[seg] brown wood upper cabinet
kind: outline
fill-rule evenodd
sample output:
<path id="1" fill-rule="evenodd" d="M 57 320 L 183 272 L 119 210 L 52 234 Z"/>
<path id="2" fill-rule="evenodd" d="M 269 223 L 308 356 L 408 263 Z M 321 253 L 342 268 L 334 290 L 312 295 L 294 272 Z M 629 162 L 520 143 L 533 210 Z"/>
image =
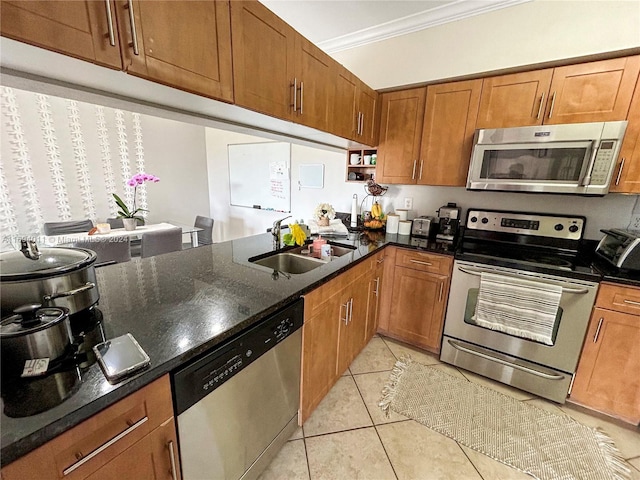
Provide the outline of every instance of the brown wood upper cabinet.
<path id="1" fill-rule="evenodd" d="M 336 62 L 331 79 L 331 87 L 334 93 L 330 115 L 331 121 L 328 129 L 336 135 L 356 141 L 369 146 L 375 146 L 378 142 L 378 119 L 377 110 L 379 103 L 379 94 L 361 81 L 344 67 Z"/>
<path id="2" fill-rule="evenodd" d="M 495 128 L 529 126 L 533 125 L 625 120 L 629 111 L 629 107 L 640 68 L 640 56 L 632 56 L 521 73 L 485 78 L 483 82 L 482 93 L 476 128 Z"/>
<path id="3" fill-rule="evenodd" d="M 116 20 L 115 5 L 113 0 L 97 1 L 3 1 L 0 22 L 0 29 L 3 36 L 112 68 L 121 69 L 122 65 L 118 39 L 118 25 Z"/>
<path id="4" fill-rule="evenodd" d="M 330 100 L 334 90 L 332 82 L 333 60 L 260 3 L 255 1 L 233 1 L 231 9 L 233 40 L 235 100 L 238 105 L 286 120 L 290 120 L 323 130 L 328 130 Z"/>
<path id="5" fill-rule="evenodd" d="M 138 76 L 184 90 L 229 102 L 233 102 L 233 85 L 231 51 L 230 11 L 228 1 L 159 1 L 117 0 L 117 13 L 124 70 Z"/>
<path id="6" fill-rule="evenodd" d="M 624 139 L 618 159 L 617 169 L 613 175 L 610 187 L 610 192 L 629 193 L 640 194 L 640 78 L 639 76 L 631 103 L 627 120 L 628 124 Z"/>
<path id="7" fill-rule="evenodd" d="M 473 80 L 428 86 L 430 87 L 387 93 L 382 95 L 382 108 L 377 170 L 378 181 L 388 183 L 457 186 L 465 186 L 482 84 L 482 80 Z"/>

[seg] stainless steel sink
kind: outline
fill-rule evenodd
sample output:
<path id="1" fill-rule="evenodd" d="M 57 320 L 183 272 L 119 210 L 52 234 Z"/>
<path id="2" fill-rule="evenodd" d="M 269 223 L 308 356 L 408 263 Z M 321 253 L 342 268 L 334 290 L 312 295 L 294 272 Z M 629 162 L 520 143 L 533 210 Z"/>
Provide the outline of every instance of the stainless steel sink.
<path id="1" fill-rule="evenodd" d="M 298 274 L 305 273 L 321 266 L 330 261 L 309 256 L 308 254 L 301 254 L 302 251 L 309 248 L 308 246 L 300 246 L 282 251 L 278 251 L 249 258 L 249 262 L 269 268 L 281 272 L 293 274 Z M 350 245 L 339 244 L 332 242 L 328 242 L 332 248 L 333 257 L 340 257 L 354 251 L 356 248 Z"/>

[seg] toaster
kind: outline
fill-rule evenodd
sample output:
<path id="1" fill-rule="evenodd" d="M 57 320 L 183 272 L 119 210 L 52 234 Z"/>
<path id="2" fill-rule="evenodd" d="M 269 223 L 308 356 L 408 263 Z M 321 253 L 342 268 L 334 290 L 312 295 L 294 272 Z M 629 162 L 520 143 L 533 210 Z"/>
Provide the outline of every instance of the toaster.
<path id="1" fill-rule="evenodd" d="M 620 269 L 640 271 L 640 231 L 627 230 L 621 229 L 610 229 L 608 230 L 601 230 L 605 235 L 600 241 L 596 248 L 596 255 L 604 259 L 613 265 Z"/>
<path id="2" fill-rule="evenodd" d="M 416 237 L 427 238 L 431 238 L 435 235 L 437 227 L 437 223 L 435 217 L 427 216 L 420 216 L 413 219 L 411 232 L 411 236 Z"/>

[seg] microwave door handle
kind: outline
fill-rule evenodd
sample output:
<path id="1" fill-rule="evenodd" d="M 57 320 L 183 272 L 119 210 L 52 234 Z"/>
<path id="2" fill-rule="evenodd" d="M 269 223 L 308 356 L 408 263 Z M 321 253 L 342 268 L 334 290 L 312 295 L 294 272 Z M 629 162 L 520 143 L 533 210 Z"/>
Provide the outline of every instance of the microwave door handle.
<path id="1" fill-rule="evenodd" d="M 594 165 L 597 153 L 598 152 L 597 141 L 592 141 L 592 153 L 590 161 L 586 170 L 585 175 L 580 183 L 581 186 L 588 186 L 591 181 L 591 175 Z"/>

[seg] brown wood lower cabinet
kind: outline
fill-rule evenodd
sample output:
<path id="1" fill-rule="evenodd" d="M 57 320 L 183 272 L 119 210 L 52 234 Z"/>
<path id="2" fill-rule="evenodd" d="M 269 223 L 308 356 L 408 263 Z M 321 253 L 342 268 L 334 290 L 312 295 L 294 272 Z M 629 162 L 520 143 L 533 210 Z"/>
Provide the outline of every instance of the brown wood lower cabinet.
<path id="1" fill-rule="evenodd" d="M 382 251 L 360 263 L 305 296 L 305 315 L 303 333 L 300 423 L 306 421 L 314 410 L 375 333 L 382 273 L 381 266 L 386 252 Z"/>
<path id="2" fill-rule="evenodd" d="M 22 479 L 116 479 L 125 478 L 166 479 L 180 478 L 180 469 L 169 379 L 167 375 L 123 399 L 5 467 L 1 471 L 3 480 Z"/>
<path id="3" fill-rule="evenodd" d="M 571 401 L 617 417 L 636 425 L 640 423 L 640 323 L 640 289 L 603 283 L 600 288 L 580 359 L 570 397 Z"/>
<path id="4" fill-rule="evenodd" d="M 444 255 L 401 249 L 397 249 L 389 256 L 393 259 L 393 269 L 385 289 L 379 330 L 390 336 L 425 349 L 434 353 L 439 353 L 445 312 L 448 298 L 451 270 L 453 263 L 452 258 Z"/>

